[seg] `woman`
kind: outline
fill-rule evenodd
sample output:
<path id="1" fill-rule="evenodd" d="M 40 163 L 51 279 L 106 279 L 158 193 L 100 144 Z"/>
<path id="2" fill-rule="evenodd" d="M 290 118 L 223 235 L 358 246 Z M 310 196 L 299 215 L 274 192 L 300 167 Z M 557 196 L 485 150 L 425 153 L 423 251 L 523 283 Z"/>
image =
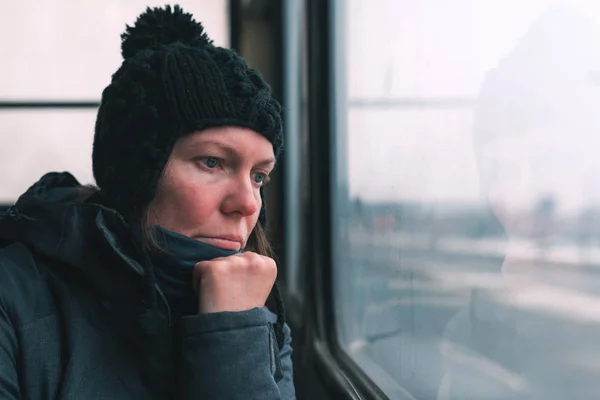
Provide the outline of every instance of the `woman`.
<path id="1" fill-rule="evenodd" d="M 265 216 L 262 191 L 282 146 L 281 110 L 263 79 L 232 51 L 214 46 L 199 23 L 178 7 L 147 9 L 122 36 L 123 63 L 104 92 L 96 123 L 92 165 L 98 189 L 83 187 L 68 173 L 49 173 L 31 187 L 0 220 L 0 399 L 237 399 L 294 399 L 290 337 L 278 291 L 274 290 L 277 316 L 264 307 L 278 274 L 264 234 Z"/>

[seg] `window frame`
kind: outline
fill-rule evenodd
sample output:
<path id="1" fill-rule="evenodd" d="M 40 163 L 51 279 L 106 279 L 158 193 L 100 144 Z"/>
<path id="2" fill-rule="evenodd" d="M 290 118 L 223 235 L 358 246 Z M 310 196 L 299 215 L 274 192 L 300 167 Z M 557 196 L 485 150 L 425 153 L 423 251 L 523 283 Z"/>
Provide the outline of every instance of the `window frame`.
<path id="1" fill-rule="evenodd" d="M 0 101 L 0 111 L 8 109 L 24 109 L 28 110 L 35 109 L 81 109 L 98 108 L 101 102 L 97 101 Z"/>
<path id="2" fill-rule="evenodd" d="M 282 104 L 285 111 L 284 131 L 285 139 L 283 157 L 283 170 L 284 178 L 280 185 L 280 191 L 284 214 L 283 248 L 284 280 L 286 291 L 286 305 L 291 310 L 288 314 L 294 327 L 301 327 L 304 311 L 306 282 L 305 278 L 306 252 L 305 222 L 308 216 L 307 211 L 308 193 L 305 166 L 308 162 L 305 144 L 307 136 L 306 105 L 306 37 L 305 0 L 289 0 L 282 4 L 282 20 L 285 27 L 282 31 L 282 62 L 283 66 L 282 81 Z"/>
<path id="3" fill-rule="evenodd" d="M 323 378 L 325 384 L 331 392 L 349 399 L 388 399 L 386 395 L 341 347 L 339 339 L 335 315 L 335 300 L 333 275 L 334 261 L 333 238 L 335 226 L 333 210 L 337 187 L 337 168 L 333 166 L 332 160 L 337 143 L 337 129 L 346 122 L 338 117 L 344 110 L 339 106 L 345 103 L 345 93 L 338 91 L 345 85 L 343 36 L 345 31 L 345 21 L 336 16 L 336 12 L 345 15 L 345 2 L 341 0 L 307 0 L 308 66 L 308 155 L 307 162 L 309 189 L 308 215 L 306 229 L 308 261 L 306 295 L 309 318 L 314 323 L 311 345 L 316 357 L 315 367 Z M 408 393 L 405 399 L 413 399 Z"/>
<path id="4" fill-rule="evenodd" d="M 335 290 L 334 264 L 337 250 L 333 239 L 345 229 L 338 216 L 346 214 L 340 208 L 339 196 L 349 189 L 345 168 L 347 155 L 338 149 L 345 149 L 347 138 L 339 136 L 338 132 L 346 132 L 348 107 L 361 106 L 398 106 L 406 108 L 470 107 L 474 100 L 466 98 L 420 99 L 409 98 L 377 100 L 362 102 L 347 98 L 346 87 L 346 17 L 347 2 L 343 0 L 307 0 L 306 20 L 308 35 L 308 156 L 306 160 L 309 183 L 308 215 L 304 237 L 308 238 L 307 249 L 308 258 L 307 281 L 305 289 L 309 318 L 314 323 L 311 345 L 316 357 L 315 367 L 332 393 L 351 399 L 388 399 L 388 396 L 341 346 L 335 310 L 337 300 Z M 386 382 L 392 394 L 399 399 L 414 400 L 413 396 L 397 382 Z M 367 360 L 375 369 L 380 368 L 371 360 Z"/>

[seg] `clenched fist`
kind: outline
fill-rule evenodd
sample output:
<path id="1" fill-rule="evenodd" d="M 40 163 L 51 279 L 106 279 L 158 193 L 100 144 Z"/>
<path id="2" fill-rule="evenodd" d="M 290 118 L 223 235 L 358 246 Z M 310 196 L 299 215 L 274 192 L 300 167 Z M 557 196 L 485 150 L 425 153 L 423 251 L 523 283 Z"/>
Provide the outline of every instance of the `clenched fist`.
<path id="1" fill-rule="evenodd" d="M 251 252 L 245 252 L 240 254 L 219 258 L 209 261 L 203 261 L 196 264 L 193 273 L 194 289 L 199 296 L 199 313 L 203 314 L 227 311 L 242 311 L 264 306 L 277 277 L 277 267 L 274 259 Z"/>

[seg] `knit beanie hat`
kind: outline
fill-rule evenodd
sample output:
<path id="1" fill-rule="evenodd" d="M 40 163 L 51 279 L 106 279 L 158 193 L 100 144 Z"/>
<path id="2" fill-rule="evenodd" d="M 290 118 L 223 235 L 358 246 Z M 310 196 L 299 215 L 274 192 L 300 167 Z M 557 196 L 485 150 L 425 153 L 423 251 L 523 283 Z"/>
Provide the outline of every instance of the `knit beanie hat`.
<path id="1" fill-rule="evenodd" d="M 248 128 L 262 135 L 271 142 L 276 158 L 282 149 L 282 130 L 281 107 L 273 97 L 269 86 L 257 71 L 249 68 L 244 59 L 231 50 L 215 46 L 200 23 L 176 5 L 146 10 L 121 36 L 123 62 L 104 91 L 96 122 L 93 149 L 93 174 L 104 199 L 125 217 L 141 257 L 146 279 L 145 311 L 140 315 L 140 325 L 145 334 L 155 333 L 156 281 L 148 254 L 143 245 L 139 218 L 142 209 L 154 199 L 159 181 L 176 141 L 183 136 L 211 127 L 232 126 Z M 272 293 L 276 302 L 278 319 L 275 328 L 279 346 L 283 347 L 283 328 L 285 313 L 279 288 L 276 283 Z M 258 216 L 259 222 L 266 228 L 265 200 Z"/>
<path id="2" fill-rule="evenodd" d="M 201 24 L 177 5 L 146 10 L 121 36 L 123 62 L 104 91 L 96 122 L 93 149 L 93 171 L 97 185 L 115 208 L 125 214 L 135 215 L 154 199 L 158 182 L 175 143 L 181 137 L 206 128 L 222 126 L 235 126 L 249 128 L 271 141 L 276 158 L 282 147 L 282 130 L 281 107 L 272 96 L 270 87 L 256 70 L 249 68 L 245 60 L 232 50 L 214 46 Z M 263 200 L 259 220 L 266 229 L 266 216 Z"/>

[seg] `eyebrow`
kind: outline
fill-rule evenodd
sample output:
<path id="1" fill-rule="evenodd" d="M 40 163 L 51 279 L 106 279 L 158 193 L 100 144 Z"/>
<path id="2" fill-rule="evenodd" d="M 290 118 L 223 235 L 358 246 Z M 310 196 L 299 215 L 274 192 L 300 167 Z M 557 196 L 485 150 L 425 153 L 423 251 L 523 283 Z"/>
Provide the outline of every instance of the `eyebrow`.
<path id="1" fill-rule="evenodd" d="M 190 144 L 190 147 L 196 148 L 197 147 L 202 147 L 205 145 L 212 145 L 216 146 L 220 148 L 227 153 L 228 156 L 240 159 L 241 157 L 238 151 L 237 151 L 232 147 L 226 144 L 215 141 L 205 140 Z M 263 166 L 275 163 L 275 158 L 269 158 L 255 163 L 256 166 Z"/>

